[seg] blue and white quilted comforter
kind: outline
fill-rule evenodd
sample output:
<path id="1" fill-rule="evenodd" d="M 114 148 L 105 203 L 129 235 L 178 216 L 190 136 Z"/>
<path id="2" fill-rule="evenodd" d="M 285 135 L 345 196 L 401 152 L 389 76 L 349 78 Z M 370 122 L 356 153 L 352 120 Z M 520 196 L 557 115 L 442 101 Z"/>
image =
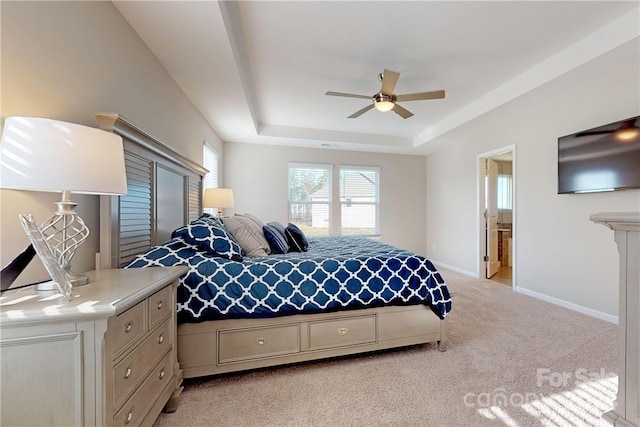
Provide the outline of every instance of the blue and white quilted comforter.
<path id="1" fill-rule="evenodd" d="M 242 263 L 212 256 L 178 237 L 151 248 L 128 263 L 124 268 L 182 265 L 189 266 L 189 272 L 180 278 L 177 292 L 178 310 L 178 321 L 195 323 L 207 320 L 229 318 L 270 317 L 304 313 L 326 312 L 375 306 L 424 304 L 429 306 L 442 319 L 451 310 L 451 298 L 443 279 L 429 260 L 417 254 L 366 238 L 346 237 L 310 238 L 309 251 L 263 257 L 246 257 Z"/>

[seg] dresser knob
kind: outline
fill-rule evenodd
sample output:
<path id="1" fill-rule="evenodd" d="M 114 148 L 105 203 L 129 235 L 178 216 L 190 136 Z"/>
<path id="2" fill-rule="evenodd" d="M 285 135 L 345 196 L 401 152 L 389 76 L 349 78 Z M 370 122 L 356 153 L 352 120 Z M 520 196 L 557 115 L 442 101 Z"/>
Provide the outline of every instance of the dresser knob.
<path id="1" fill-rule="evenodd" d="M 348 328 L 344 327 L 341 327 L 337 329 L 337 333 L 340 335 L 346 335 L 348 332 Z"/>
<path id="2" fill-rule="evenodd" d="M 160 334 L 158 338 L 158 344 L 162 344 L 164 340 L 164 338 L 163 334 Z"/>
<path id="3" fill-rule="evenodd" d="M 157 309 L 161 309 L 163 305 L 162 301 L 159 301 L 157 304 Z"/>
<path id="4" fill-rule="evenodd" d="M 126 369 L 124 374 L 124 378 L 127 379 L 129 378 L 132 372 L 133 364 L 130 364 Z"/>
<path id="5" fill-rule="evenodd" d="M 126 425 L 130 423 L 133 417 L 133 408 L 132 408 L 127 415 L 126 420 L 125 418 L 124 424 Z"/>
<path id="6" fill-rule="evenodd" d="M 163 379 L 165 375 L 165 371 L 164 368 L 160 371 L 159 375 L 159 379 L 161 380 Z"/>
<path id="7" fill-rule="evenodd" d="M 267 339 L 263 337 L 259 337 L 258 339 L 257 337 L 255 341 L 257 345 L 261 346 L 267 343 Z"/>
<path id="8" fill-rule="evenodd" d="M 131 331 L 132 327 L 132 321 L 129 321 L 125 326 L 125 332 L 127 333 Z"/>

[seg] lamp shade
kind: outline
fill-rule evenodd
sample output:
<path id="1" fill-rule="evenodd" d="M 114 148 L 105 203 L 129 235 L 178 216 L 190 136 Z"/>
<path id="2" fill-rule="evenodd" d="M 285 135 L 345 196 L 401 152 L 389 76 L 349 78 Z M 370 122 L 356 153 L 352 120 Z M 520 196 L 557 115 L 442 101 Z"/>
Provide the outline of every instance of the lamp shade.
<path id="1" fill-rule="evenodd" d="M 203 203 L 203 207 L 208 208 L 234 208 L 234 200 L 233 193 L 232 189 L 222 188 L 208 188 L 205 190 L 205 194 Z"/>
<path id="2" fill-rule="evenodd" d="M 127 194 L 127 187 L 122 138 L 115 134 L 98 129 L 77 124 L 43 118 L 23 117 L 10 117 L 5 119 L 2 137 L 0 143 L 0 188 L 52 192 L 68 191 L 74 193 L 114 195 Z"/>

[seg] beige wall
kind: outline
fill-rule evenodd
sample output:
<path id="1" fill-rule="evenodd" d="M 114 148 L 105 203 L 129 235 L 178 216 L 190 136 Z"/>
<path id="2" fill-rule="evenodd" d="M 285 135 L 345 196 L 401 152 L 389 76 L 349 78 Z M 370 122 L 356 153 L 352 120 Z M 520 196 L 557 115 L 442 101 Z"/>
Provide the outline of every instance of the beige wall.
<path id="1" fill-rule="evenodd" d="M 443 137 L 438 141 L 444 149 L 427 157 L 427 256 L 433 260 L 473 274 L 479 274 L 477 171 L 478 155 L 501 147 L 516 145 L 515 169 L 516 179 L 515 224 L 515 276 L 518 289 L 611 320 L 617 316 L 618 298 L 618 255 L 611 231 L 588 220 L 591 214 L 603 211 L 640 211 L 640 190 L 611 193 L 557 195 L 557 137 L 640 114 L 640 40 L 636 39 L 574 70 Z"/>
<path id="2" fill-rule="evenodd" d="M 100 111 L 116 112 L 195 161 L 202 163 L 202 142 L 207 141 L 222 154 L 222 144 L 215 133 L 184 95 L 157 60 L 145 46 L 111 2 L 10 2 L 2 1 L 1 6 L 1 118 L 18 115 L 44 117 L 94 126 L 98 126 L 93 113 Z M 27 239 L 18 222 L 18 213 L 33 213 L 40 223 L 54 212 L 53 202 L 59 200 L 59 195 L 0 190 L 0 237 L 1 243 L 0 262 L 3 266 L 16 256 L 27 244 Z M 72 268 L 79 272 L 94 269 L 95 254 L 99 247 L 98 196 L 73 196 L 74 201 L 79 203 L 78 211 L 93 233 L 73 260 Z M 37 259 L 15 284 L 28 283 L 48 277 Z"/>
<path id="3" fill-rule="evenodd" d="M 425 219 L 426 212 L 425 161 L 423 156 L 415 156 L 356 152 L 231 143 L 224 143 L 225 165 L 224 181 L 226 186 L 234 189 L 235 209 L 225 209 L 225 214 L 250 212 L 254 214 L 266 222 L 275 220 L 284 223 L 288 221 L 288 204 L 287 183 L 289 162 L 302 163 L 330 164 L 337 168 L 341 165 L 358 166 L 380 166 L 380 224 L 381 240 L 388 243 L 424 254 L 425 250 Z"/>

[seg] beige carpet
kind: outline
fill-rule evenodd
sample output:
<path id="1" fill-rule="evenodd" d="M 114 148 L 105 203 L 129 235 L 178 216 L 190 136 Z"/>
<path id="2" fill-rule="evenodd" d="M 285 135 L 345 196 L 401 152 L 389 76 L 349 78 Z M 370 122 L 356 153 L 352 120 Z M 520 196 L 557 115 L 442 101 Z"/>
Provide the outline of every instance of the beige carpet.
<path id="1" fill-rule="evenodd" d="M 178 410 L 172 414 L 161 414 L 155 426 L 509 426 L 606 426 L 600 415 L 612 408 L 617 388 L 617 326 L 513 292 L 509 287 L 485 280 L 477 280 L 443 269 L 443 274 L 453 295 L 453 311 L 447 316 L 448 350 L 441 354 L 432 344 L 345 358 L 187 381 Z"/>

